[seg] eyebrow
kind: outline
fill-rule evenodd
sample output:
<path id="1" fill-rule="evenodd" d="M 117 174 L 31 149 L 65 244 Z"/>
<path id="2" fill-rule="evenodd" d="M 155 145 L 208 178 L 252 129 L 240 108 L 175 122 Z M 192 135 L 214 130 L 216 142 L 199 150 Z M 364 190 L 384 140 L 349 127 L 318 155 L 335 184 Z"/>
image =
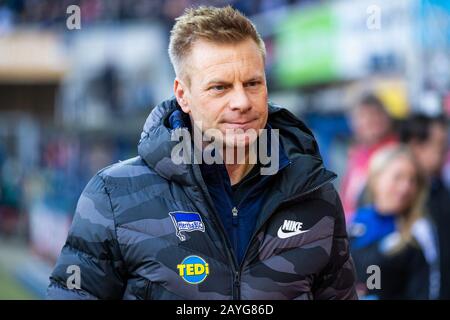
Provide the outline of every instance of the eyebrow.
<path id="1" fill-rule="evenodd" d="M 205 86 L 208 87 L 214 84 L 219 84 L 230 85 L 233 83 L 217 78 L 213 78 L 207 82 Z M 256 75 L 258 76 L 254 76 L 243 82 L 246 83 L 254 81 L 263 81 L 263 76 L 262 76 Z"/>

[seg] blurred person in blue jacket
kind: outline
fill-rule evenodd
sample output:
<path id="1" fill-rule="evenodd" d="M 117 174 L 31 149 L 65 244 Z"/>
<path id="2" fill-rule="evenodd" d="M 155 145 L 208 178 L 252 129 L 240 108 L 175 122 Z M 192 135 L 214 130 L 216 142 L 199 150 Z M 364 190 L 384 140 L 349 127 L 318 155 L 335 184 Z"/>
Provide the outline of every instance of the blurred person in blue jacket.
<path id="1" fill-rule="evenodd" d="M 440 288 L 438 294 L 440 299 L 450 299 L 450 234 L 448 230 L 450 226 L 450 205 L 449 207 L 450 193 L 443 182 L 442 171 L 448 149 L 448 130 L 447 121 L 444 116 L 431 117 L 424 115 L 418 114 L 412 116 L 406 121 L 400 136 L 401 140 L 409 145 L 422 171 L 425 175 L 430 187 L 426 203 L 428 211 L 436 229 L 439 251 L 440 279 L 434 278 Z"/>
<path id="2" fill-rule="evenodd" d="M 349 227 L 350 244 L 355 263 L 358 281 L 357 289 L 360 298 L 373 299 L 431 299 L 430 280 L 430 271 L 435 269 L 431 259 L 427 259 L 426 254 L 437 257 L 429 221 L 424 218 L 424 201 L 427 190 L 426 182 L 411 152 L 407 147 L 401 145 L 387 147 L 377 152 L 370 161 L 367 191 L 368 205 L 358 209 Z M 370 275 L 368 267 L 374 265 L 380 268 L 380 285 L 376 288 L 369 288 L 367 281 Z"/>

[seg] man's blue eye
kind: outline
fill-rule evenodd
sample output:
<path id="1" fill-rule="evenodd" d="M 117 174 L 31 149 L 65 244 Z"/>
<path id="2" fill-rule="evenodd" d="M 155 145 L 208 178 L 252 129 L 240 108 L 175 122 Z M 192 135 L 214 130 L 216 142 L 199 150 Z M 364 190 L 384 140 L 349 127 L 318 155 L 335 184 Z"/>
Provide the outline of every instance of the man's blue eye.
<path id="1" fill-rule="evenodd" d="M 254 87 L 252 86 L 256 86 L 260 83 L 257 81 L 254 81 L 247 83 L 247 86 Z"/>
<path id="2" fill-rule="evenodd" d="M 225 86 L 221 85 L 217 85 L 219 86 L 214 86 L 209 89 L 213 89 L 217 91 L 223 91 L 225 88 Z"/>

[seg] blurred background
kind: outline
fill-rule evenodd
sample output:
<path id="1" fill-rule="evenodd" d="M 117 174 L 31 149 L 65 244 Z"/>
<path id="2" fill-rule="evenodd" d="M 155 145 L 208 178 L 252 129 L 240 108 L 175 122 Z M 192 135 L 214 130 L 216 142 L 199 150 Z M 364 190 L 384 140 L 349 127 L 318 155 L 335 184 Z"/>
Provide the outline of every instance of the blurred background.
<path id="1" fill-rule="evenodd" d="M 154 105 L 172 96 L 173 72 L 167 54 L 169 32 L 175 19 L 185 8 L 202 4 L 220 6 L 230 4 L 245 14 L 255 23 L 267 46 L 267 74 L 270 99 L 287 108 L 304 120 L 316 135 L 325 164 L 340 175 L 335 185 L 340 191 L 349 226 L 362 203 L 361 197 L 366 186 L 371 154 L 384 146 L 401 143 L 410 144 L 420 151 L 429 146 L 429 156 L 436 155 L 433 168 L 426 170 L 427 154 L 417 173 L 426 176 L 428 194 L 436 184 L 441 192 L 438 209 L 424 209 L 424 215 L 430 219 L 441 268 L 448 268 L 450 244 L 445 234 L 450 231 L 450 199 L 446 190 L 450 184 L 450 155 L 447 150 L 448 139 L 447 120 L 450 113 L 450 2 L 446 0 L 352 0 L 330 1 L 282 0 L 229 1 L 159 0 L 0 0 L 0 299 L 43 299 L 50 272 L 67 235 L 78 197 L 88 180 L 103 166 L 137 155 L 137 144 L 144 121 Z M 67 21 L 74 12 L 66 13 L 70 4 L 80 7 L 81 29 L 68 30 Z M 436 288 L 427 293 L 431 299 L 445 295 Z M 448 285 L 448 277 L 441 272 L 441 277 L 434 281 Z"/>

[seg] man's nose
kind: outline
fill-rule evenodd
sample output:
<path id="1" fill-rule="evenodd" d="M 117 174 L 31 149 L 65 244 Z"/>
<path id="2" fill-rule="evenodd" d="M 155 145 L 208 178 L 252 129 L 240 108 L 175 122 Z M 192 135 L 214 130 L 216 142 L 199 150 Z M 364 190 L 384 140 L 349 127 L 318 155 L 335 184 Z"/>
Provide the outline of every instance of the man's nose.
<path id="1" fill-rule="evenodd" d="M 236 111 L 245 112 L 251 109 L 251 103 L 249 98 L 245 90 L 242 86 L 234 89 L 230 100 L 230 107 L 231 109 Z"/>

